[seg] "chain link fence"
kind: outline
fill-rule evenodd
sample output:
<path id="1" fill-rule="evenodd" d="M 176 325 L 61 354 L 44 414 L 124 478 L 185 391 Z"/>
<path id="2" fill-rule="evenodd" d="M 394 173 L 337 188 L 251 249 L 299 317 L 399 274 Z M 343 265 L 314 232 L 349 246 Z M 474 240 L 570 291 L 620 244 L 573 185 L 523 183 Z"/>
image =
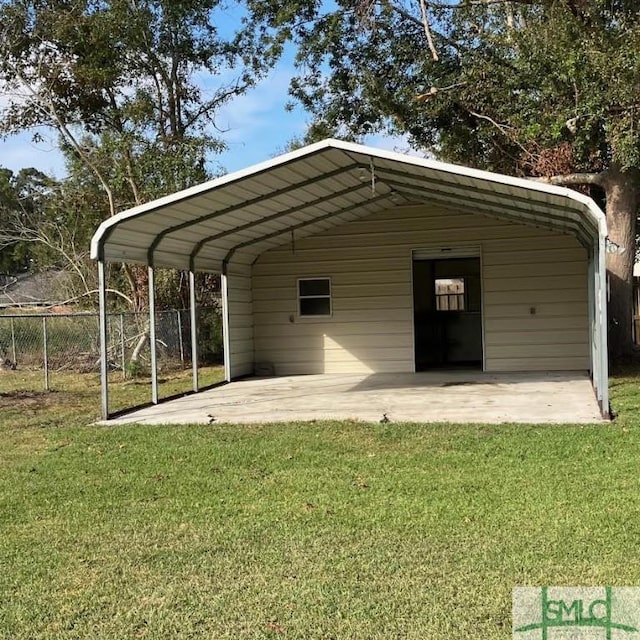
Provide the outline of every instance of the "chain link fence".
<path id="1" fill-rule="evenodd" d="M 56 375 L 64 373 L 86 374 L 100 372 L 99 314 L 94 313 L 0 315 L 0 371 L 40 371 L 42 376 L 28 378 L 41 389 L 50 390 L 55 383 Z M 107 320 L 109 380 L 143 378 L 150 374 L 149 318 L 148 313 L 109 313 Z M 173 309 L 156 312 L 156 343 L 158 374 L 163 374 L 191 366 L 191 333 L 189 309 Z M 197 309 L 199 364 L 216 364 L 223 361 L 223 345 L 220 306 L 210 306 Z M 0 374 L 0 393 L 3 378 Z"/>

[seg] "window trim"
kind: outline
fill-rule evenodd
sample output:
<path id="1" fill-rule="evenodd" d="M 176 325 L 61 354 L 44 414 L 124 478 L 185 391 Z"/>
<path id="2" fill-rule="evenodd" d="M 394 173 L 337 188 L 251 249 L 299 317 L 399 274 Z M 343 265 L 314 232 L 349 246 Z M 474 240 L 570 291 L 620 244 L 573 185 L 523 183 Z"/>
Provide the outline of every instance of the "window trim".
<path id="1" fill-rule="evenodd" d="M 333 313 L 332 292 L 332 282 L 330 276 L 314 276 L 310 277 L 299 277 L 296 281 L 296 291 L 297 317 L 303 319 L 325 318 L 332 317 Z M 306 299 L 329 299 L 329 313 L 323 314 L 302 314 L 301 309 L 301 300 Z M 300 293 L 300 283 L 308 281 L 327 281 L 329 285 L 329 294 L 324 294 L 310 295 L 302 296 Z"/>

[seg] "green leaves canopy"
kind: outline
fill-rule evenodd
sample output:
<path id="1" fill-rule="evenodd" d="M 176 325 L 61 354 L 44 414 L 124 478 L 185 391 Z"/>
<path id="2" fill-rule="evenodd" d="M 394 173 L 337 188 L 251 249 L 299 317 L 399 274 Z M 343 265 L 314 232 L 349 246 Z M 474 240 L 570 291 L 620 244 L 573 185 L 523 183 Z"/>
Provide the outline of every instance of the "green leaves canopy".
<path id="1" fill-rule="evenodd" d="M 47 246 L 48 260 L 79 276 L 82 293 L 90 293 L 94 266 L 88 259 L 89 238 L 101 220 L 118 211 L 198 183 L 210 177 L 212 156 L 225 147 L 215 120 L 221 105 L 251 88 L 274 63 L 282 50 L 282 39 L 255 30 L 250 22 L 240 20 L 242 4 L 216 0 L 10 0 L 0 2 L 0 89 L 5 107 L 0 107 L 0 136 L 32 129 L 36 138 L 42 135 L 40 129 L 53 130 L 67 161 L 68 177 L 58 185 L 40 211 L 42 222 L 33 216 L 13 215 L 4 235 L 13 248 L 29 243 L 30 253 Z M 146 272 L 125 266 L 123 270 L 135 309 L 145 304 Z M 233 13 L 239 11 L 238 20 L 232 25 Z"/>
<path id="2" fill-rule="evenodd" d="M 599 171 L 614 162 L 623 168 L 640 165 L 640 16 L 635 0 L 445 0 L 424 3 L 424 15 L 419 0 L 339 0 L 331 5 L 310 0 L 288 3 L 286 12 L 276 2 L 262 1 L 253 5 L 257 15 L 271 26 L 292 34 L 298 44 L 299 73 L 290 90 L 315 117 L 307 138 L 313 139 L 331 134 L 352 139 L 379 132 L 408 136 L 412 145 L 434 152 L 442 158 L 511 173 L 542 174 L 580 170 Z M 429 47 L 426 29 L 432 35 L 435 54 Z"/>
<path id="3" fill-rule="evenodd" d="M 211 153 L 219 152 L 225 144 L 216 134 L 216 113 L 225 102 L 249 89 L 274 62 L 278 52 L 260 42 L 251 28 L 232 29 L 222 18 L 228 6 L 218 0 L 55 0 L 15 0 L 0 4 L 0 83 L 8 103 L 0 118 L 0 133 L 7 134 L 40 127 L 54 128 L 60 135 L 63 148 L 81 160 L 98 177 L 105 189 L 114 191 L 111 211 L 185 187 L 206 177 L 206 165 Z"/>

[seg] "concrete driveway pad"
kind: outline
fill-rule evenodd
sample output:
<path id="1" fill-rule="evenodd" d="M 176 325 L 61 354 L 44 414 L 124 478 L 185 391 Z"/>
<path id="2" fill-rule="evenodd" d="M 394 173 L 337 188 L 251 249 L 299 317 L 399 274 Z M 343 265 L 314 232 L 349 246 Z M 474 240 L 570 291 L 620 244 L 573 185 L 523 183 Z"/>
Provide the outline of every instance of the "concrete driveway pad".
<path id="1" fill-rule="evenodd" d="M 142 423 L 147 424 L 224 422 L 245 423 L 352 419 L 378 423 L 385 416 L 392 422 L 559 423 L 594 423 L 602 420 L 589 377 L 581 373 L 505 373 L 495 374 L 472 371 L 418 373 L 314 375 L 244 379 L 154 406 L 141 409 L 111 420 L 108 424 Z"/>

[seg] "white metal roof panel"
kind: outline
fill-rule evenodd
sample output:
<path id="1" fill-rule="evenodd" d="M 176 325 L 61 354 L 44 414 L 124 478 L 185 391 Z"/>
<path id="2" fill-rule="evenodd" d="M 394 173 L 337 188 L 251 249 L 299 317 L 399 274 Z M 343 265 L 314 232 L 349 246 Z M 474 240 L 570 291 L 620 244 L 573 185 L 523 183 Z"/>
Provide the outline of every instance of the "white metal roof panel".
<path id="1" fill-rule="evenodd" d="M 588 246 L 607 234 L 604 215 L 590 198 L 568 189 L 334 140 L 326 140 L 265 162 L 123 212 L 101 224 L 92 240 L 92 257 L 109 261 L 124 261 L 186 269 L 192 264 L 203 270 L 220 270 L 223 260 L 257 257 L 267 249 L 290 241 L 292 231 L 295 238 L 301 238 L 401 203 L 429 202 L 486 215 L 570 232 Z M 375 177 L 375 190 L 371 189 L 371 166 Z"/>

